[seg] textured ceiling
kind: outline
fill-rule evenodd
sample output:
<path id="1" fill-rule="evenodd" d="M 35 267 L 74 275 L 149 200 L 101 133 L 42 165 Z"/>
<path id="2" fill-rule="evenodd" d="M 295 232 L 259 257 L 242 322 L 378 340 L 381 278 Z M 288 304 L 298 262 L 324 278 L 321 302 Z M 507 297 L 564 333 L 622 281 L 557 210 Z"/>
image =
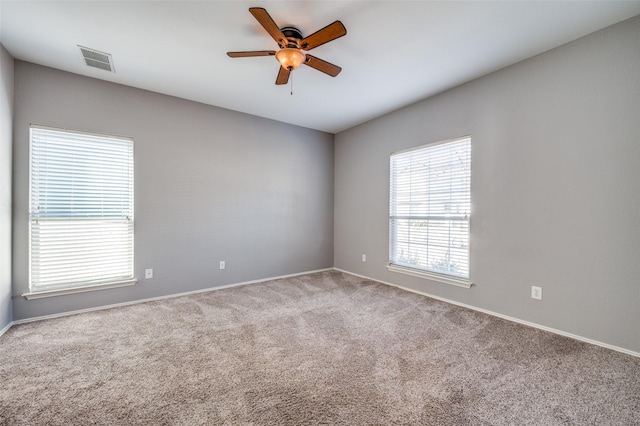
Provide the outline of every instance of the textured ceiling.
<path id="1" fill-rule="evenodd" d="M 319 130 L 335 133 L 545 51 L 640 13 L 640 1 L 436 1 L 92 1 L 12 1 L 0 0 L 0 41 L 14 58 L 104 80 L 111 81 Z M 252 6 L 265 7 L 280 26 L 294 25 L 307 35 L 336 20 L 342 20 L 348 31 L 346 36 L 312 50 L 313 55 L 342 67 L 343 72 L 334 79 L 305 65 L 292 73 L 292 85 L 278 86 L 274 84 L 279 65 L 273 57 L 228 58 L 226 51 L 274 50 L 278 47 L 247 10 Z M 85 65 L 77 44 L 112 54 L 116 73 L 90 68 Z"/>

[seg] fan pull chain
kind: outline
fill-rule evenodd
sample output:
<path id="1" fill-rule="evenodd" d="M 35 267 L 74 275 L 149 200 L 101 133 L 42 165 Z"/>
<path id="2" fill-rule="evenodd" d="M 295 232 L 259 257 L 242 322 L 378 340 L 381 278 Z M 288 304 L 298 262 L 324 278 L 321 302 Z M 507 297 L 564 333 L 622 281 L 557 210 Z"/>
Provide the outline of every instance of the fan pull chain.
<path id="1" fill-rule="evenodd" d="M 293 74 L 295 73 L 291 73 L 290 76 L 290 95 L 293 96 Z"/>

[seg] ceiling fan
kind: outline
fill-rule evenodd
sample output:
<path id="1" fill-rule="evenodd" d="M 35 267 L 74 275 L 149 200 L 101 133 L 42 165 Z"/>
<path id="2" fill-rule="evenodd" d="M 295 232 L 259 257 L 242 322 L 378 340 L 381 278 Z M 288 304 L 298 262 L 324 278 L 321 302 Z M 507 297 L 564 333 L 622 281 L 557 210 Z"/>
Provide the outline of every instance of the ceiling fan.
<path id="1" fill-rule="evenodd" d="M 282 85 L 287 83 L 291 72 L 303 64 L 307 65 L 332 77 L 336 77 L 342 69 L 340 67 L 308 54 L 302 52 L 307 51 L 345 35 L 347 30 L 340 21 L 336 21 L 308 36 L 303 38 L 300 30 L 292 26 L 279 27 L 264 8 L 253 7 L 248 10 L 276 42 L 281 49 L 277 51 L 269 50 L 257 51 L 227 52 L 228 56 L 233 58 L 261 56 L 275 56 L 281 65 L 276 80 L 276 85 Z"/>

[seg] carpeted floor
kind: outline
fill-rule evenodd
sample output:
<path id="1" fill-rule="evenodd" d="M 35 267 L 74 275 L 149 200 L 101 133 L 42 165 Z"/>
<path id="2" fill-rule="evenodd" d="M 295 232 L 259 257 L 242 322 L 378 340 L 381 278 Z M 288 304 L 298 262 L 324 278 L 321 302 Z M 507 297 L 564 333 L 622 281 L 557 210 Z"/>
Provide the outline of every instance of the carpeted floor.
<path id="1" fill-rule="evenodd" d="M 331 271 L 14 326 L 0 340 L 0 425 L 185 425 L 248 424 L 263 425 L 326 424 L 371 425 L 376 424 L 469 425 L 640 425 L 640 359 L 492 317 L 339 272 Z"/>

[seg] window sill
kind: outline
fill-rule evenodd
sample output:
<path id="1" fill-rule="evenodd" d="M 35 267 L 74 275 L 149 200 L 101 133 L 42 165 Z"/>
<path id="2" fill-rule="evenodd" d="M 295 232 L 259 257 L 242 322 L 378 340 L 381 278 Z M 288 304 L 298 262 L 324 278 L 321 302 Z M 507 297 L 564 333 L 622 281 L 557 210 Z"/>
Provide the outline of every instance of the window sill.
<path id="1" fill-rule="evenodd" d="M 461 278 L 456 278 L 428 272 L 406 267 L 391 264 L 386 267 L 390 271 L 404 274 L 420 278 L 422 278 L 447 284 L 465 288 L 470 288 L 474 284 L 468 280 Z"/>
<path id="2" fill-rule="evenodd" d="M 132 280 L 121 281 L 109 283 L 86 286 L 74 288 L 59 289 L 25 293 L 21 295 L 28 300 L 44 298 L 65 295 L 108 289 L 127 286 L 131 286 L 137 283 L 137 279 L 130 279 Z"/>

